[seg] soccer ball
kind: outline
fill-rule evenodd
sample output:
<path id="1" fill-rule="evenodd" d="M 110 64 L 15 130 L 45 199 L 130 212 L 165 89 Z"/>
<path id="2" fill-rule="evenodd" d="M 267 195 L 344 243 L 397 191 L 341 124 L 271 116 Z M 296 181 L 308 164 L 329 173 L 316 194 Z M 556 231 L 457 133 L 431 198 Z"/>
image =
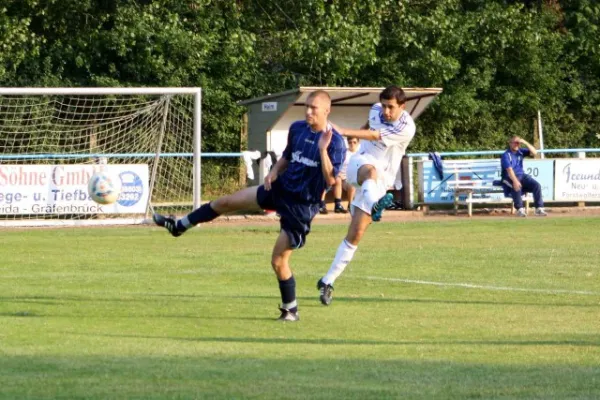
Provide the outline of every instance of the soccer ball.
<path id="1" fill-rule="evenodd" d="M 114 176 L 104 171 L 100 171 L 93 174 L 90 178 L 88 184 L 88 192 L 92 199 L 97 203 L 105 205 L 111 204 L 117 201 L 121 191 L 121 180 L 119 176 Z"/>

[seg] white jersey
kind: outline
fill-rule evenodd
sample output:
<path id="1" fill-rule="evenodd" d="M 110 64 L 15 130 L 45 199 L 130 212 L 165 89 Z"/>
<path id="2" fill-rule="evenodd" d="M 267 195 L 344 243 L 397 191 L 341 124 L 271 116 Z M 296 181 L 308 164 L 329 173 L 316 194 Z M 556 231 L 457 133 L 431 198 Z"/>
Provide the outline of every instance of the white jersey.
<path id="1" fill-rule="evenodd" d="M 384 175 L 383 179 L 386 187 L 393 187 L 400 165 L 400 164 L 408 146 L 415 134 L 416 127 L 413 119 L 407 111 L 403 111 L 398 120 L 394 122 L 389 123 L 384 120 L 381 103 L 376 103 L 372 107 L 369 113 L 369 128 L 372 130 L 379 130 L 381 138 L 378 140 L 361 140 L 359 154 L 369 154 L 378 160 L 379 166 Z"/>

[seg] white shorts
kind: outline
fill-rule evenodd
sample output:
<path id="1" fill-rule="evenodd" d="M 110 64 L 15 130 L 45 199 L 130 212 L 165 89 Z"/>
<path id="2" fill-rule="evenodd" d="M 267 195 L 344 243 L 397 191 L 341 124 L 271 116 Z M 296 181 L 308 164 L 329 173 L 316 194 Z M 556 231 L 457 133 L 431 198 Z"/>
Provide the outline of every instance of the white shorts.
<path id="1" fill-rule="evenodd" d="M 367 204 L 366 200 L 363 195 L 360 184 L 358 184 L 358 170 L 364 165 L 373 165 L 377 171 L 377 186 L 378 190 L 377 197 L 378 199 L 384 196 L 387 190 L 384 179 L 383 171 L 378 160 L 370 154 L 363 154 L 357 153 L 351 157 L 348 164 L 347 173 L 347 182 L 357 188 L 351 205 L 352 205 L 351 213 L 353 214 L 355 207 L 360 209 L 370 215 L 371 213 L 371 209 Z"/>

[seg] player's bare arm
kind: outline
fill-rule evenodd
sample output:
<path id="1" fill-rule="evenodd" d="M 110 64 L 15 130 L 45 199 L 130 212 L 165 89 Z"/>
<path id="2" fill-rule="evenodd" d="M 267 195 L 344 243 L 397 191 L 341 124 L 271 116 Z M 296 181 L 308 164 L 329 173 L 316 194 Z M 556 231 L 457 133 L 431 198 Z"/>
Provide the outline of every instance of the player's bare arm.
<path id="1" fill-rule="evenodd" d="M 276 163 L 271 170 L 267 175 L 264 180 L 264 186 L 266 190 L 271 190 L 271 185 L 277 178 L 281 174 L 286 170 L 288 165 L 289 161 L 282 156 Z"/>
<path id="2" fill-rule="evenodd" d="M 359 129 L 355 129 L 343 128 L 333 123 L 331 123 L 336 130 L 343 136 L 350 136 L 355 137 L 359 139 L 370 140 L 379 140 L 381 137 L 379 130 L 372 130 L 366 129 L 365 125 Z"/>
<path id="3" fill-rule="evenodd" d="M 534 146 L 533 146 L 523 138 L 518 138 L 519 142 L 524 145 L 529 149 L 530 153 L 531 156 L 534 157 L 537 155 L 537 151 Z"/>
<path id="4" fill-rule="evenodd" d="M 333 165 L 329 157 L 327 150 L 332 138 L 333 133 L 333 129 L 328 129 L 322 133 L 318 143 L 321 161 L 321 166 L 323 175 L 328 186 L 335 184 L 335 179 Z"/>

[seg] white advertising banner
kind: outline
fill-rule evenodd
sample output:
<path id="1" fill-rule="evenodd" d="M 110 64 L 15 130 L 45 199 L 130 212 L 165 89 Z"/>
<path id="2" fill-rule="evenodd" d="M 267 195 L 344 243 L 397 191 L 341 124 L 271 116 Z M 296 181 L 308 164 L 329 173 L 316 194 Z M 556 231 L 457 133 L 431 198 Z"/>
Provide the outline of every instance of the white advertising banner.
<path id="1" fill-rule="evenodd" d="M 589 201 L 596 202 L 600 201 L 600 159 L 557 159 L 555 162 L 555 195 L 554 200 L 563 201 Z"/>
<path id="2" fill-rule="evenodd" d="M 47 214 L 141 214 L 145 213 L 149 195 L 149 179 L 148 164 L 64 165 L 0 165 L 0 215 Z M 103 205 L 94 202 L 89 196 L 87 186 L 90 177 L 98 170 L 106 171 L 112 175 L 120 177 L 122 184 L 121 194 L 115 204 Z"/>

